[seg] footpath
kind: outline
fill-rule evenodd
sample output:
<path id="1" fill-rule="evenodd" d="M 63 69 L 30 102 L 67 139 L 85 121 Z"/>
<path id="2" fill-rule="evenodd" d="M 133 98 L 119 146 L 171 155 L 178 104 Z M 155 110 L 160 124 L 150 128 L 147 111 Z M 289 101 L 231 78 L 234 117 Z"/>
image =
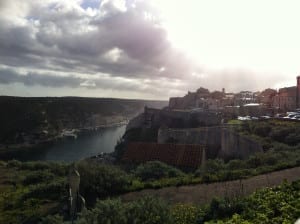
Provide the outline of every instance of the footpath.
<path id="1" fill-rule="evenodd" d="M 172 203 L 179 203 L 204 204 L 208 203 L 215 197 L 226 197 L 231 198 L 239 196 L 245 196 L 250 194 L 259 189 L 267 187 L 273 187 L 281 184 L 285 180 L 289 182 L 295 181 L 300 179 L 300 167 L 292 168 L 273 172 L 252 177 L 245 179 L 231 181 L 221 182 L 206 184 L 201 184 L 184 186 L 174 187 L 167 187 L 160 189 L 148 189 L 142 190 L 138 192 L 132 192 L 122 195 L 121 198 L 124 201 L 131 201 L 143 196 L 155 196 L 160 197 Z"/>

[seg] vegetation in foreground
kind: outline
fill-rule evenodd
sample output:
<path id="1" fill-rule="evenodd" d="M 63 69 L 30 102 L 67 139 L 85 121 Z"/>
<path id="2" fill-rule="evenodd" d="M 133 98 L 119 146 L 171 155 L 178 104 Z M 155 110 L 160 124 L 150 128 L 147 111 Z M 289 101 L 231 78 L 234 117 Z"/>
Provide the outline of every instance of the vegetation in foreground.
<path id="1" fill-rule="evenodd" d="M 196 181 L 203 182 L 207 182 L 238 177 L 245 172 L 249 173 L 253 175 L 266 170 L 263 165 L 259 169 L 259 164 L 269 161 L 270 158 L 257 155 L 246 161 L 239 161 L 233 160 L 226 164 L 221 160 L 214 160 L 208 161 L 205 171 L 201 169 L 193 173 L 188 174 L 175 168 L 156 161 L 143 164 L 132 170 L 127 172 L 116 166 L 104 165 L 93 163 L 83 162 L 76 164 L 81 175 L 80 192 L 86 200 L 87 207 L 90 213 L 97 205 L 97 200 L 103 200 L 116 197 L 121 194 L 126 192 L 140 190 L 146 188 L 159 188 L 164 186 L 190 184 Z M 12 161 L 0 163 L 1 176 L 0 183 L 0 223 L 36 223 L 43 217 L 50 214 L 63 214 L 62 208 L 67 206 L 68 202 L 68 185 L 66 179 L 68 174 L 69 164 L 61 163 L 39 162 L 22 162 Z M 148 209 L 145 201 L 139 201 L 138 204 L 140 203 Z M 258 168 L 246 169 L 245 166 L 254 167 L 258 165 Z M 198 208 L 190 208 L 198 214 Z M 187 205 L 182 205 L 184 210 Z M 230 200 L 228 203 L 236 203 Z M 57 219 L 54 216 L 50 219 Z M 245 168 L 241 169 L 241 165 Z M 115 203 L 114 199 L 111 203 Z M 121 207 L 126 206 L 122 204 Z"/>
<path id="2" fill-rule="evenodd" d="M 11 161 L 7 163 L 0 162 L 0 223 L 12 224 L 19 223 L 35 223 L 43 217 L 54 212 L 59 212 L 62 204 L 67 199 L 66 188 L 67 165 L 59 163 L 33 162 L 24 163 L 17 161 Z"/>
<path id="3" fill-rule="evenodd" d="M 176 186 L 199 183 L 205 183 L 238 179 L 253 176 L 260 174 L 292 167 L 300 166 L 300 147 L 298 137 L 299 129 L 299 123 L 291 122 L 267 121 L 262 123 L 254 122 L 245 122 L 239 128 L 240 133 L 251 137 L 256 138 L 264 144 L 265 152 L 256 154 L 250 157 L 246 160 L 233 159 L 226 162 L 220 159 L 208 160 L 205 167 L 192 172 L 185 172 L 157 161 L 150 162 L 132 167 L 124 167 L 100 164 L 83 161 L 76 164 L 81 175 L 80 193 L 85 197 L 90 213 L 95 205 L 97 199 L 104 200 L 110 197 L 114 197 L 126 192 L 141 190 L 147 188 L 160 188 L 168 186 Z M 66 179 L 69 167 L 69 164 L 61 163 L 39 162 L 21 162 L 13 160 L 6 162 L 0 162 L 0 223 L 35 223 L 43 217 L 49 214 L 61 213 L 61 208 L 68 203 L 67 192 L 67 184 Z M 236 215 L 232 218 L 231 223 L 242 223 L 243 220 L 251 220 L 242 213 L 235 210 Z M 198 207 L 192 207 L 193 212 L 199 214 Z M 186 209 L 186 205 L 182 205 L 182 210 Z M 59 217 L 50 217 L 53 219 L 62 219 Z M 214 219 L 223 217 L 217 215 Z M 141 202 L 144 206 L 146 206 L 146 202 Z M 114 199 L 111 203 L 115 204 Z M 224 203 L 228 203 L 226 199 Z M 275 122 L 274 127 L 272 122 Z"/>
<path id="4" fill-rule="evenodd" d="M 203 206 L 184 204 L 171 205 L 158 198 L 147 197 L 131 202 L 123 203 L 118 199 L 109 199 L 97 202 L 94 208 L 89 210 L 85 210 L 79 217 L 76 223 L 81 224 L 105 224 L 109 223 L 122 224 L 132 223 L 139 224 L 200 224 L 204 223 L 233 224 L 268 223 L 294 223 L 300 216 L 300 180 L 290 184 L 286 183 L 274 188 L 268 188 L 260 190 L 245 198 L 236 198 L 231 200 L 227 199 L 213 199 L 210 204 Z M 55 224 L 68 223 L 63 221 L 62 217 L 56 215 L 44 218 L 41 223 L 50 223 Z"/>

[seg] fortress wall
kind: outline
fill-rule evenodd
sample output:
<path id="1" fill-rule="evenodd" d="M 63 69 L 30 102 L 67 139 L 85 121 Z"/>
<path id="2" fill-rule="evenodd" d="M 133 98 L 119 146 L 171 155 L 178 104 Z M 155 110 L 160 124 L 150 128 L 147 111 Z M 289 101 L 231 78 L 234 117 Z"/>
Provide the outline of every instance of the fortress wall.
<path id="1" fill-rule="evenodd" d="M 168 143 L 191 144 L 196 144 L 203 145 L 207 146 L 207 158 L 214 158 L 218 157 L 225 158 L 239 158 L 244 159 L 257 152 L 262 152 L 262 146 L 257 142 L 253 140 L 243 136 L 233 131 L 226 127 L 215 126 L 217 127 L 207 127 L 191 129 L 176 129 L 160 128 L 158 132 L 158 136 L 157 143 Z"/>
<path id="2" fill-rule="evenodd" d="M 186 129 L 173 129 L 163 128 L 159 129 L 158 138 L 158 143 L 164 143 L 168 142 L 168 140 L 172 139 L 176 140 L 177 143 L 186 144 L 190 144 L 211 145 L 221 145 L 221 131 L 220 127 L 202 127 L 204 128 Z"/>
<path id="3" fill-rule="evenodd" d="M 207 151 L 206 153 L 208 158 L 212 158 L 216 157 L 221 147 L 221 131 L 220 127 L 202 127 L 204 128 L 186 129 L 173 129 L 163 128 L 159 129 L 158 136 L 158 143 L 169 143 L 190 144 L 194 144 L 203 145 L 207 146 Z"/>
<path id="4" fill-rule="evenodd" d="M 221 146 L 221 150 L 219 154 L 219 156 L 223 158 L 230 157 L 239 158 L 244 159 L 257 152 L 261 152 L 263 151 L 262 147 L 258 142 L 246 137 L 239 134 L 231 130 L 226 128 L 222 128 Z"/>

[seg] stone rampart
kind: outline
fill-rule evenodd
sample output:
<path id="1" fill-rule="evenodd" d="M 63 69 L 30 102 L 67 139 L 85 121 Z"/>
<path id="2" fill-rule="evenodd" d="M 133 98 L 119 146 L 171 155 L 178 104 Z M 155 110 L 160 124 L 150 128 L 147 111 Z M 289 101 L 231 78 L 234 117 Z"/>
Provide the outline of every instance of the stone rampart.
<path id="1" fill-rule="evenodd" d="M 244 159 L 248 157 L 252 154 L 263 151 L 263 149 L 260 143 L 254 140 L 247 137 L 243 136 L 228 128 L 222 128 L 221 141 L 221 151 L 219 152 L 219 156 L 223 158 L 237 158 Z"/>
<path id="2" fill-rule="evenodd" d="M 178 129 L 160 128 L 158 132 L 158 143 L 171 143 L 188 144 L 192 144 L 205 145 L 207 148 L 207 157 L 210 158 L 215 158 L 218 154 L 221 147 L 221 131 L 220 127 L 216 126 L 217 127 L 206 127 L 187 129 Z"/>
<path id="3" fill-rule="evenodd" d="M 205 127 L 189 129 L 180 129 L 160 128 L 158 132 L 158 136 L 157 143 L 167 143 L 190 144 L 196 144 L 203 145 L 207 146 L 207 158 L 214 158 L 218 157 L 225 158 L 239 158 L 243 159 L 248 157 L 248 156 L 257 152 L 262 152 L 262 146 L 256 141 L 241 135 L 232 130 L 230 127 L 218 126 L 212 127 Z"/>

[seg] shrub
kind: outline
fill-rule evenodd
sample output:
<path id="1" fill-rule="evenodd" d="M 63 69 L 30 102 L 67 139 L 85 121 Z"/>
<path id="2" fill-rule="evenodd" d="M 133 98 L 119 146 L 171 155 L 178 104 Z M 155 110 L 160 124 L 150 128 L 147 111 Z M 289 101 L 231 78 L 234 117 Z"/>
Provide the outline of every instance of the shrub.
<path id="1" fill-rule="evenodd" d="M 2 161 L 0 161 L 0 167 L 4 167 L 8 164 L 6 162 Z"/>
<path id="2" fill-rule="evenodd" d="M 47 170 L 43 171 L 34 171 L 28 174 L 23 181 L 24 186 L 25 185 L 29 185 L 36 184 L 42 182 L 49 182 L 49 181 L 54 179 L 54 174 L 51 173 Z"/>
<path id="3" fill-rule="evenodd" d="M 140 178 L 142 181 L 155 180 L 163 178 L 169 178 L 175 177 L 184 176 L 184 173 L 181 171 L 171 166 L 170 166 L 158 161 L 151 161 L 144 164 L 139 165 L 135 171 L 134 173 L 136 177 Z"/>
<path id="4" fill-rule="evenodd" d="M 127 223 L 129 224 L 133 223 L 138 224 L 171 224 L 172 222 L 171 223 L 170 209 L 167 203 L 163 200 L 158 198 L 150 197 L 145 197 L 140 199 L 139 199 L 128 204 L 126 209 L 127 211 Z"/>
<path id="5" fill-rule="evenodd" d="M 31 198 L 50 199 L 59 201 L 65 196 L 67 196 L 66 184 L 64 180 L 60 180 L 62 181 L 57 181 L 49 183 L 44 183 L 35 185 L 31 185 L 29 188 L 29 192 L 24 194 L 23 196 L 23 200 L 25 200 Z"/>
<path id="6" fill-rule="evenodd" d="M 219 159 L 214 159 L 216 160 L 208 160 L 205 164 L 205 168 L 204 168 L 207 173 L 214 174 L 219 173 L 217 172 L 221 171 L 225 169 L 225 165 L 223 160 Z"/>
<path id="7" fill-rule="evenodd" d="M 270 136 L 273 140 L 281 142 L 284 142 L 285 139 L 289 134 L 294 132 L 294 129 L 289 127 L 276 127 L 275 129 L 274 127 L 270 134 Z"/>
<path id="8" fill-rule="evenodd" d="M 9 162 L 8 160 L 7 166 L 11 168 L 19 168 L 21 165 L 23 163 L 17 160 L 10 160 Z"/>
<path id="9" fill-rule="evenodd" d="M 58 215 L 51 215 L 53 216 L 48 216 L 44 218 L 42 218 L 42 220 L 38 223 L 41 224 L 63 224 L 63 217 Z"/>
<path id="10" fill-rule="evenodd" d="M 80 222 L 88 224 L 92 224 L 96 223 L 101 224 L 108 224 L 106 223 L 114 224 L 127 223 L 126 211 L 124 206 L 119 199 L 115 199 L 113 200 L 109 199 L 107 200 L 101 201 L 97 201 L 95 208 L 90 211 L 86 211 L 82 213 Z M 85 222 L 82 221 L 84 220 Z"/>
<path id="11" fill-rule="evenodd" d="M 173 223 L 176 224 L 197 224 L 197 222 L 199 218 L 199 208 L 193 205 L 181 204 L 176 204 L 171 210 L 171 214 L 173 219 Z"/>
<path id="12" fill-rule="evenodd" d="M 206 220 L 213 219 L 219 219 L 230 216 L 236 213 L 241 213 L 243 210 L 245 206 L 244 202 L 243 201 L 236 198 L 237 199 L 230 200 L 227 198 L 224 199 L 214 198 L 211 202 L 208 208 L 208 210 L 205 218 Z"/>
<path id="13" fill-rule="evenodd" d="M 247 159 L 246 163 L 249 168 L 256 168 L 261 165 L 262 165 L 263 162 L 262 161 L 261 156 L 260 158 L 259 154 L 255 154 L 255 155 L 250 156 L 248 160 Z"/>
<path id="14" fill-rule="evenodd" d="M 285 137 L 284 142 L 287 144 L 291 145 L 295 145 L 299 143 L 300 141 L 300 133 L 298 132 L 294 132 L 296 133 L 291 133 Z"/>
<path id="15" fill-rule="evenodd" d="M 246 165 L 244 161 L 243 160 L 239 160 L 235 159 L 236 160 L 232 160 L 227 163 L 227 167 L 230 169 L 242 169 L 246 167 Z"/>
<path id="16" fill-rule="evenodd" d="M 20 167 L 18 168 L 25 170 L 31 170 L 33 171 L 38 170 L 42 170 L 49 169 L 51 167 L 51 163 L 44 161 L 32 161 L 28 162 L 25 162 L 21 163 Z"/>
<path id="17" fill-rule="evenodd" d="M 87 203 L 94 203 L 97 197 L 103 198 L 109 196 L 115 195 L 123 192 L 129 188 L 131 181 L 131 177 L 126 173 L 115 166 L 93 163 L 89 163 L 84 161 L 78 164 L 78 170 L 80 174 L 81 181 L 80 182 L 80 191 L 87 201 Z"/>
<path id="18" fill-rule="evenodd" d="M 95 208 L 89 211 L 83 212 L 80 219 L 78 223 L 92 224 L 96 223 L 101 224 L 108 224 L 106 223 L 115 224 L 171 224 L 171 219 L 169 207 L 164 200 L 151 197 L 145 197 L 132 202 L 127 203 L 123 203 L 118 199 L 110 199 L 101 201 L 97 201 Z"/>
<path id="19" fill-rule="evenodd" d="M 267 137 L 269 134 L 271 130 L 271 126 L 268 124 L 264 122 L 262 123 L 257 123 L 253 128 L 253 133 L 259 136 L 263 137 Z"/>

